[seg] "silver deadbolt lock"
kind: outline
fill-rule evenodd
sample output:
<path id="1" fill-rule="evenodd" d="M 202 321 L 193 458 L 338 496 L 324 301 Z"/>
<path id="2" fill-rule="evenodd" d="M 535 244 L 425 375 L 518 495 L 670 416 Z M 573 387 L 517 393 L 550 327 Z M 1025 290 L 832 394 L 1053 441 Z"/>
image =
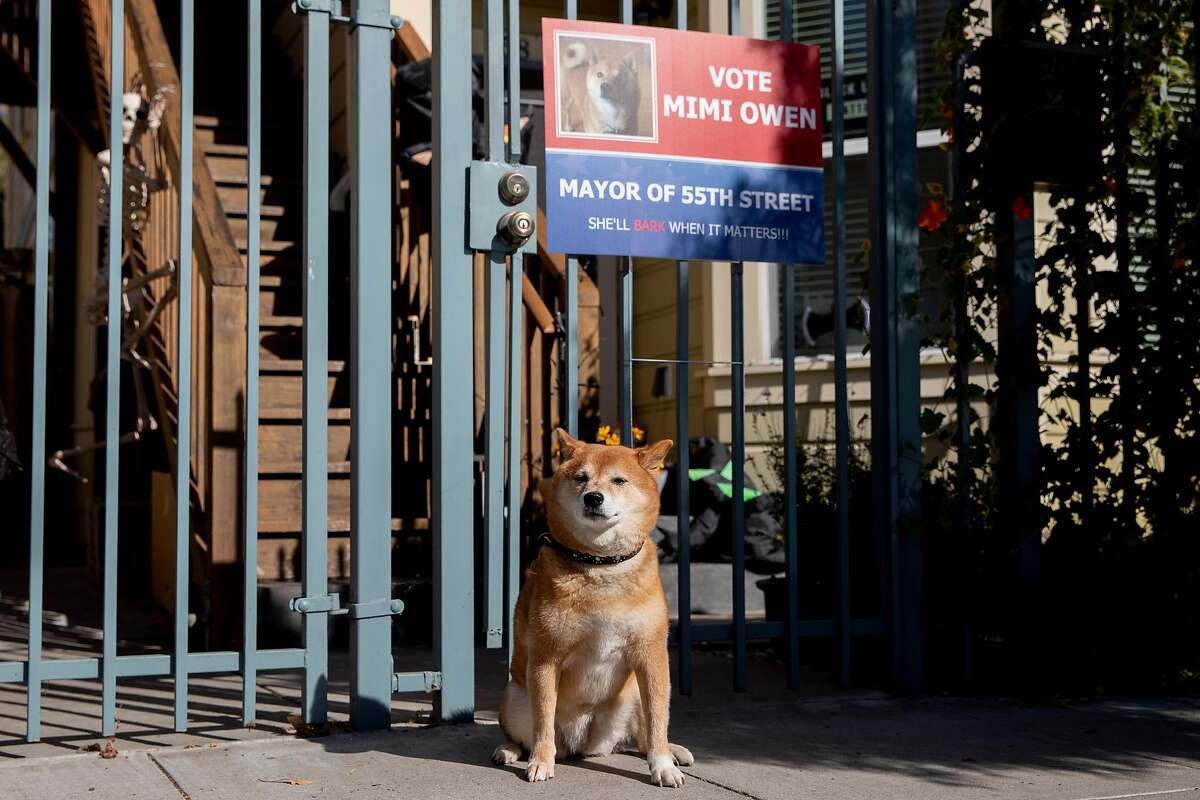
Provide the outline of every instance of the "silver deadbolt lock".
<path id="1" fill-rule="evenodd" d="M 499 184 L 499 195 L 504 202 L 509 205 L 515 205 L 524 201 L 529 195 L 529 184 L 525 176 L 513 170 L 502 177 Z"/>
<path id="2" fill-rule="evenodd" d="M 523 211 L 512 211 L 502 215 L 497 224 L 497 232 L 503 240 L 512 245 L 521 245 L 533 235 L 535 228 L 534 219 L 530 213 Z"/>

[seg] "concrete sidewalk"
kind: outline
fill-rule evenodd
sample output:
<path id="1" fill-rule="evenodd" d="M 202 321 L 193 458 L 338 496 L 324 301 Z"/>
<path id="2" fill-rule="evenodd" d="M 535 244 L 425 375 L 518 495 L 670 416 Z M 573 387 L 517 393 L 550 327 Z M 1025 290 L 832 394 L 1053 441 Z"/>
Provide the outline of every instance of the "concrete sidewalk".
<path id="1" fill-rule="evenodd" d="M 686 770 L 690 781 L 680 792 L 649 786 L 644 761 L 631 756 L 560 763 L 553 781 L 531 786 L 522 781 L 522 763 L 508 769 L 491 766 L 488 757 L 501 736 L 495 723 L 485 720 L 470 726 L 406 727 L 383 733 L 341 734 L 306 740 L 285 737 L 126 751 L 108 760 L 93 752 L 0 762 L 0 799 L 47 800 L 51 798 L 241 800 L 284 798 L 454 798 L 488 800 L 567 798 L 574 800 L 683 796 L 699 800 L 843 798 L 924 800 L 990 798 L 1200 798 L 1200 703 L 1187 700 L 1093 704 L 1050 708 L 1028 708 L 1004 702 L 838 698 L 714 703 L 677 699 L 672 724 L 672 739 L 692 748 L 698 763 Z"/>

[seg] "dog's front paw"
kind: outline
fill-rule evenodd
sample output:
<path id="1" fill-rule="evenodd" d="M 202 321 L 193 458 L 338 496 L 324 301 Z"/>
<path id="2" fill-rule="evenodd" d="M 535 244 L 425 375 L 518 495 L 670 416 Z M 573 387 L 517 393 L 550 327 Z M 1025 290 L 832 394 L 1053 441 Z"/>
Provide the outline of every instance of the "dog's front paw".
<path id="1" fill-rule="evenodd" d="M 492 761 L 496 764 L 502 766 L 511 764 L 520 759 L 521 751 L 520 746 L 512 742 L 507 742 L 493 750 Z"/>
<path id="2" fill-rule="evenodd" d="M 684 785 L 685 779 L 683 774 L 676 765 L 674 757 L 670 754 L 651 756 L 648 760 L 650 771 L 650 782 L 661 787 L 680 788 Z"/>
<path id="3" fill-rule="evenodd" d="M 671 743 L 668 745 L 671 754 L 676 764 L 680 766 L 690 766 L 694 764 L 694 758 L 691 752 L 686 748 L 677 744 Z"/>
<path id="4" fill-rule="evenodd" d="M 545 781 L 554 777 L 554 756 L 550 754 L 534 752 L 530 755 L 529 763 L 526 772 L 526 777 L 529 782 L 536 782 Z"/>

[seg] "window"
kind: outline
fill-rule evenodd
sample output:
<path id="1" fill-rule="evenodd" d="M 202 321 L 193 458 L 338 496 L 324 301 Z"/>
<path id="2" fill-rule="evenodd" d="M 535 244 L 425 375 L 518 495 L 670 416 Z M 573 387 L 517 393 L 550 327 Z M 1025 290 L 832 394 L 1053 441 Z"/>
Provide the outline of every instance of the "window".
<path id="1" fill-rule="evenodd" d="M 866 144 L 868 117 L 867 79 L 868 61 L 866 0 L 845 0 L 845 55 L 846 188 L 845 193 L 846 230 L 847 299 L 851 304 L 860 296 L 867 297 L 866 280 L 870 264 L 862 249 L 870 234 L 870 165 Z M 919 137 L 918 178 L 922 184 L 933 181 L 948 185 L 948 157 L 940 148 L 939 95 L 948 76 L 939 73 L 933 45 L 941 35 L 948 0 L 918 0 L 918 127 L 926 129 Z M 827 315 L 832 311 L 834 242 L 833 212 L 833 177 L 831 167 L 825 174 L 825 207 L 826 265 L 795 267 L 796 352 L 801 355 L 816 355 L 831 352 L 833 338 L 831 330 L 816 336 L 812 345 L 801 329 L 806 308 L 815 315 Z M 831 21 L 829 0 L 792 0 L 794 41 L 821 46 L 826 141 L 831 139 Z M 769 39 L 779 37 L 781 0 L 765 0 L 766 32 Z M 773 340 L 773 356 L 781 356 L 782 344 L 778 321 L 782 319 L 782 281 L 776 291 L 778 302 Z M 936 287 L 925 287 L 923 301 L 927 308 L 935 309 L 940 301 Z M 849 329 L 848 342 L 852 352 L 861 349 L 866 337 L 856 329 Z M 818 316 L 810 319 L 809 334 L 824 329 L 826 320 Z M 934 257 L 934 252 L 921 252 L 923 262 Z"/>

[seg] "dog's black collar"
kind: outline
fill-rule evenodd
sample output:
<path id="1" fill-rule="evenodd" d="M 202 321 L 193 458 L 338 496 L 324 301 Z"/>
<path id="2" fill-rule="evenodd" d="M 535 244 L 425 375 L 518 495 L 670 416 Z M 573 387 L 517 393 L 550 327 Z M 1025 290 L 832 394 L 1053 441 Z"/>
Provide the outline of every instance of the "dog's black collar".
<path id="1" fill-rule="evenodd" d="M 570 559 L 579 563 L 596 566 L 619 564 L 633 558 L 638 555 L 644 546 L 644 542 L 633 551 L 627 554 L 609 555 L 598 555 L 576 550 L 567 546 L 555 539 L 549 533 L 544 533 L 539 538 L 539 542 L 558 551 Z"/>

